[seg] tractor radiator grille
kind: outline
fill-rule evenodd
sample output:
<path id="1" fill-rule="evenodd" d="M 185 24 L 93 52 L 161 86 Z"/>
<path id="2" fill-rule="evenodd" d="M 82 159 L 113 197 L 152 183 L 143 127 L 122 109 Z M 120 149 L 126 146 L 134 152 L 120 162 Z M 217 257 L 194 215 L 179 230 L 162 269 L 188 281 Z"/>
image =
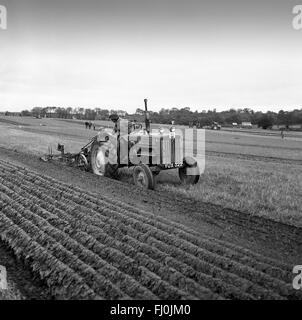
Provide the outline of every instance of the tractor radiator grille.
<path id="1" fill-rule="evenodd" d="M 182 144 L 181 137 L 177 136 L 174 138 L 166 137 L 162 137 L 160 143 L 161 141 L 160 156 L 161 154 L 160 164 L 168 165 L 169 164 L 177 164 L 182 163 L 183 159 L 183 148 Z"/>

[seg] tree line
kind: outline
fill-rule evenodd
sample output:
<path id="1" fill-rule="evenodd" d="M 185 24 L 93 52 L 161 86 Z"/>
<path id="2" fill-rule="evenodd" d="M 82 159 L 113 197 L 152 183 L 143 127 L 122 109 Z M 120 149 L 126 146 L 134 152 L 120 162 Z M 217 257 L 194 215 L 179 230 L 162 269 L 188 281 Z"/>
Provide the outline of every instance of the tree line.
<path id="1" fill-rule="evenodd" d="M 239 125 L 243 122 L 249 122 L 254 125 L 257 125 L 266 129 L 276 125 L 287 127 L 294 125 L 302 125 L 302 109 L 296 109 L 292 111 L 287 111 L 281 110 L 278 112 L 267 111 L 269 112 L 255 111 L 249 108 L 239 109 L 231 109 L 219 112 L 215 110 L 201 111 L 192 111 L 188 108 L 176 108 L 166 109 L 162 108 L 159 112 L 150 111 L 150 115 L 153 123 L 170 124 L 173 120 L 175 124 L 182 125 L 197 124 L 201 127 L 211 125 L 214 121 L 222 125 L 229 126 L 235 123 Z M 21 116 L 48 117 L 69 119 L 90 120 L 108 120 L 110 114 L 116 113 L 120 116 L 128 119 L 142 122 L 144 119 L 144 110 L 138 108 L 134 114 L 129 114 L 125 111 L 121 110 L 113 110 L 97 108 L 92 109 L 88 108 L 73 108 L 51 107 L 44 108 L 36 107 L 30 110 L 25 110 L 21 112 Z"/>

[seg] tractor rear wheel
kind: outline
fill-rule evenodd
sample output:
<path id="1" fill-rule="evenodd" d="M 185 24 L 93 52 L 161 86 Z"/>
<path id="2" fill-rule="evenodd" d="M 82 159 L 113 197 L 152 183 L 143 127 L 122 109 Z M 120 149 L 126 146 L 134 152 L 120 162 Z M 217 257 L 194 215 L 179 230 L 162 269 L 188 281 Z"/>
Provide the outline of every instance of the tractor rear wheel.
<path id="1" fill-rule="evenodd" d="M 154 189 L 155 185 L 155 183 L 153 175 L 151 170 L 148 166 L 144 164 L 139 164 L 141 165 L 136 166 L 133 171 L 134 184 L 145 189 Z"/>
<path id="2" fill-rule="evenodd" d="M 179 177 L 182 183 L 186 185 L 192 185 L 198 183 L 200 176 L 200 171 L 196 160 L 191 157 L 188 157 L 184 159 L 184 166 L 180 168 L 179 169 Z"/>
<path id="3" fill-rule="evenodd" d="M 114 146 L 108 142 L 104 143 L 99 142 L 95 142 L 92 146 L 91 148 L 90 157 L 90 162 L 91 168 L 93 173 L 97 175 L 115 178 L 116 174 L 117 174 L 118 164 L 114 164 L 110 163 L 110 158 L 113 158 L 116 154 L 116 150 Z"/>

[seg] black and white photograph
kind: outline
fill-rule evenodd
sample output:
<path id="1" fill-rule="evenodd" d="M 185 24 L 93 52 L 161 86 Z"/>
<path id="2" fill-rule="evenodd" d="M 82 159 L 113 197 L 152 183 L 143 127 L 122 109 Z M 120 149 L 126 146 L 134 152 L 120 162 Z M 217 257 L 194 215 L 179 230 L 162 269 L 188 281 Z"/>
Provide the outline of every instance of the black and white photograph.
<path id="1" fill-rule="evenodd" d="M 107 308 L 102 315 L 119 318 L 170 317 L 189 318 L 193 311 L 193 300 L 276 300 L 302 300 L 302 1 L 258 0 L 0 0 L 0 300 L 105 300 Z"/>

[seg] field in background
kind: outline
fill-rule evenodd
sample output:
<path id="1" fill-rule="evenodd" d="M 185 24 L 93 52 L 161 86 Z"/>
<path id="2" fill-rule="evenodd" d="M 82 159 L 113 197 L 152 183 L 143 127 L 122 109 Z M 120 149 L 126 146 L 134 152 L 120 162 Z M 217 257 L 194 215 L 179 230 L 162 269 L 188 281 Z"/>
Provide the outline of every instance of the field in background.
<path id="1" fill-rule="evenodd" d="M 196 186 L 186 187 L 178 184 L 176 173 L 169 176 L 159 176 L 161 183 L 160 187 L 162 190 L 184 195 L 190 198 L 220 205 L 224 207 L 234 209 L 254 215 L 266 216 L 277 221 L 280 221 L 298 226 L 302 226 L 302 215 L 301 210 L 302 200 L 302 165 L 289 164 L 279 164 L 262 161 L 231 159 L 219 157 L 206 156 L 206 168 L 201 180 Z"/>
<path id="2" fill-rule="evenodd" d="M 217 131 L 206 130 L 206 167 L 199 184 L 191 187 L 185 187 L 181 185 L 175 171 L 162 172 L 158 178 L 158 189 L 179 194 L 185 194 L 187 197 L 221 205 L 229 208 L 236 209 L 254 215 L 267 216 L 276 220 L 302 226 L 302 133 L 294 132 L 286 132 L 283 141 L 277 132 L 271 135 L 270 131 L 259 130 L 241 131 Z M 0 117 L 0 146 L 16 150 L 20 152 L 27 152 L 39 155 L 46 153 L 50 144 L 55 151 L 58 142 L 63 143 L 67 152 L 76 152 L 98 132 L 91 130 L 86 130 L 83 122 L 70 120 L 22 118 L 14 117 Z M 101 121 L 95 121 L 96 126 L 109 126 L 111 122 Z"/>

